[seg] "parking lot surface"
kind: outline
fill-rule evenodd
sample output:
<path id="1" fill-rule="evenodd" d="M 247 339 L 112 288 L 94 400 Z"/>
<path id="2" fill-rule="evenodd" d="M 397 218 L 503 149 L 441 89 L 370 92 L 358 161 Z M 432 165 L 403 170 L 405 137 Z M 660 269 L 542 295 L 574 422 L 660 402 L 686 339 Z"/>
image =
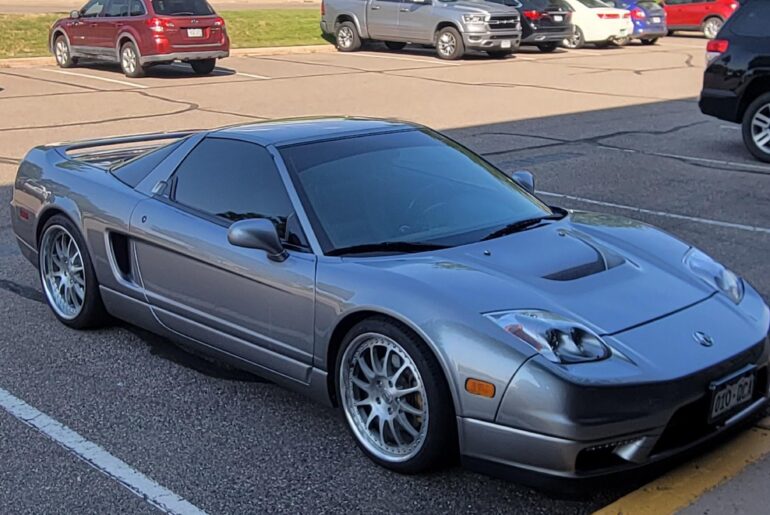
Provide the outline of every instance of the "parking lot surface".
<path id="1" fill-rule="evenodd" d="M 770 166 L 752 160 L 742 143 L 739 128 L 702 116 L 697 107 L 704 61 L 705 40 L 667 37 L 656 46 L 582 50 L 544 54 L 526 50 L 502 62 L 475 55 L 458 62 L 441 62 L 425 49 L 386 53 L 375 47 L 353 54 L 330 53 L 229 58 L 209 77 L 196 77 L 185 64 L 154 68 L 146 79 L 126 79 L 115 67 L 97 66 L 61 70 L 51 67 L 0 69 L 0 404 L 24 403 L 77 433 L 86 443 L 144 476 L 206 513 L 287 512 L 428 512 L 589 513 L 641 486 L 642 479 L 595 491 L 578 498 L 547 495 L 518 485 L 455 468 L 416 477 L 397 476 L 372 464 L 356 448 L 337 413 L 259 379 L 190 354 L 161 339 L 128 326 L 78 333 L 59 324 L 44 304 L 35 270 L 20 256 L 10 229 L 8 202 L 18 162 L 30 147 L 50 142 L 169 130 L 212 127 L 282 117 L 341 114 L 401 118 L 439 128 L 506 170 L 532 170 L 543 199 L 554 205 L 625 215 L 657 225 L 697 245 L 746 277 L 766 298 L 770 297 Z M 6 409 L 0 411 L 0 513 L 150 513 L 156 507 L 130 492 L 125 483 L 103 474 L 39 432 L 58 430 L 49 424 L 34 431 Z M 767 474 L 768 464 L 754 465 Z M 34 425 L 37 411 L 26 423 Z"/>

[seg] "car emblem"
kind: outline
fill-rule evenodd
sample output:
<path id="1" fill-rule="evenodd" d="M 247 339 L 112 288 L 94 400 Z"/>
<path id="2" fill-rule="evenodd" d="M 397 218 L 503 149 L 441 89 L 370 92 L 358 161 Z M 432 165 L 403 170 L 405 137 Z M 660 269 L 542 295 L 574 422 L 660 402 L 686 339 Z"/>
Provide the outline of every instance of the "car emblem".
<path id="1" fill-rule="evenodd" d="M 696 341 L 701 345 L 705 347 L 712 347 L 715 343 L 712 337 L 705 333 L 700 331 L 696 331 L 693 336 Z"/>
<path id="2" fill-rule="evenodd" d="M 200 21 L 196 19 L 192 19 L 191 22 L 191 24 L 198 24 L 199 22 Z"/>

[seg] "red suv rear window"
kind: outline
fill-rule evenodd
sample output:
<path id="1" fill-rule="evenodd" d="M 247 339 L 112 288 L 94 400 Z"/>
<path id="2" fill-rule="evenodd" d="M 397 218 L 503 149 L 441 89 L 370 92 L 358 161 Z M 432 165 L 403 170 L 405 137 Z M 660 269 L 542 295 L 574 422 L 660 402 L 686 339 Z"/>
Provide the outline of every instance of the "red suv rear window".
<path id="1" fill-rule="evenodd" d="M 206 0 L 152 0 L 153 9 L 157 15 L 176 16 L 203 16 L 216 14 Z"/>

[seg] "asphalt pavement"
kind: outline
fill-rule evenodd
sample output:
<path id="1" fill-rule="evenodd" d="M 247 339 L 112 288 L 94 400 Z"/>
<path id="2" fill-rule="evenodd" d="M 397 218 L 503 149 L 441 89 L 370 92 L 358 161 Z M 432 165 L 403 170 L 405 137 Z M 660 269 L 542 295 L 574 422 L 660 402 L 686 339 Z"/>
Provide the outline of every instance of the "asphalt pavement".
<path id="1" fill-rule="evenodd" d="M 56 141 L 165 130 L 215 126 L 288 116 L 339 114 L 395 117 L 424 123 L 444 131 L 507 170 L 533 170 L 543 199 L 552 204 L 628 216 L 660 227 L 701 247 L 747 278 L 766 298 L 770 297 L 770 166 L 754 161 L 743 147 L 737 127 L 702 116 L 697 109 L 705 41 L 691 38 L 665 38 L 659 46 L 540 54 L 530 50 L 501 62 L 476 55 L 459 62 L 442 62 L 423 49 L 388 54 L 374 47 L 357 54 L 278 55 L 227 59 L 212 77 L 196 77 L 183 65 L 155 68 L 146 79 L 127 79 L 111 66 L 80 67 L 63 71 L 49 66 L 0 70 L 0 390 L 77 433 L 83 439 L 206 513 L 317 512 L 590 513 L 642 486 L 643 478 L 614 487 L 598 488 L 578 498 L 547 494 L 454 467 L 426 475 L 402 477 L 375 466 L 357 450 L 338 413 L 255 377 L 185 351 L 162 339 L 123 324 L 99 331 L 75 332 L 58 323 L 43 302 L 35 270 L 20 256 L 10 230 L 8 202 L 18 160 L 34 145 Z M 145 513 L 156 509 L 118 480 L 99 471 L 34 428 L 0 408 L 0 513 Z M 748 470 L 757 489 L 770 470 L 770 462 L 760 461 Z M 732 506 L 727 493 L 722 509 Z"/>

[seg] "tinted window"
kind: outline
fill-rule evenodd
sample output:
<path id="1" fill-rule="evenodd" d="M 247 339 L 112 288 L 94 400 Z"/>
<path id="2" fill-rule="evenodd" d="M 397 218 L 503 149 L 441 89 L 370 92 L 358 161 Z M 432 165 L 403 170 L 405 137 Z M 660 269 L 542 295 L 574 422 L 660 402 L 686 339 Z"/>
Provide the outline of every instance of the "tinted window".
<path id="1" fill-rule="evenodd" d="M 163 146 L 158 149 L 131 160 L 113 169 L 112 172 L 120 181 L 132 187 L 136 187 L 148 174 L 168 156 L 174 151 L 183 140 Z"/>
<path id="2" fill-rule="evenodd" d="M 108 0 L 91 0 L 81 9 L 80 13 L 82 17 L 98 17 L 102 12 Z"/>
<path id="3" fill-rule="evenodd" d="M 130 15 L 133 16 L 141 16 L 147 13 L 146 12 L 144 6 L 141 0 L 131 0 L 131 4 Z"/>
<path id="4" fill-rule="evenodd" d="M 561 10 L 568 10 L 566 4 L 561 0 L 520 0 L 523 10 L 536 10 L 540 11 L 560 9 Z M 512 0 L 506 0 L 506 2 L 510 2 Z"/>
<path id="5" fill-rule="evenodd" d="M 176 202 L 214 216 L 231 221 L 255 218 L 264 218 L 272 220 L 285 240 L 296 243 L 286 236 L 287 221 L 293 213 L 293 209 L 271 155 L 262 147 L 246 142 L 226 139 L 208 138 L 199 144 L 185 159 L 174 174 L 172 197 Z"/>
<path id="6" fill-rule="evenodd" d="M 587 7 L 592 8 L 603 8 L 612 7 L 611 2 L 604 2 L 600 0 L 577 0 L 582 4 Z"/>
<path id="7" fill-rule="evenodd" d="M 129 12 L 129 0 L 111 0 L 106 9 L 104 15 L 106 17 L 123 17 L 128 16 Z"/>
<path id="8" fill-rule="evenodd" d="M 211 15 L 215 13 L 206 0 L 152 0 L 153 8 L 156 14 L 162 15 L 179 16 L 194 16 Z"/>
<path id="9" fill-rule="evenodd" d="M 298 189 L 325 252 L 346 247 L 391 241 L 448 245 L 459 245 L 475 241 L 510 223 L 550 214 L 548 208 L 524 192 L 509 178 L 466 150 L 429 132 L 410 131 L 283 147 L 281 152 L 297 183 Z"/>
<path id="10" fill-rule="evenodd" d="M 770 22 L 770 2 L 764 1 L 753 1 L 740 9 L 734 16 L 731 26 L 731 31 L 739 35 L 753 37 L 766 37 L 770 36 L 770 29 L 768 25 Z"/>

